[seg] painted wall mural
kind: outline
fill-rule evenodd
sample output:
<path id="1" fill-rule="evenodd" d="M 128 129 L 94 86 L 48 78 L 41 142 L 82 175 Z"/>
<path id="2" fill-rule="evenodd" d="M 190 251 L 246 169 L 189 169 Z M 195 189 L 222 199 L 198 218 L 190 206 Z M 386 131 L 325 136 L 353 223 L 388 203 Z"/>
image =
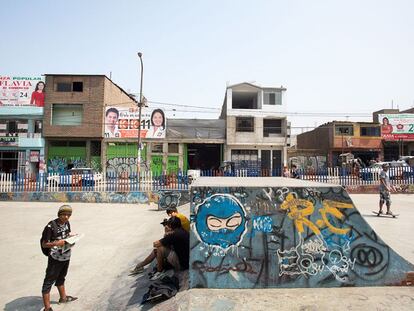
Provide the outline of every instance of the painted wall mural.
<path id="1" fill-rule="evenodd" d="M 61 174 L 66 172 L 68 168 L 68 164 L 72 164 L 74 169 L 75 168 L 82 168 L 87 167 L 87 165 L 85 159 L 77 157 L 66 158 L 54 157 L 55 158 L 48 159 L 47 165 L 47 169 L 48 173 L 57 173 Z"/>
<path id="2" fill-rule="evenodd" d="M 191 232 L 190 283 L 191 287 L 222 288 L 310 287 L 330 287 L 388 285 L 399 283 L 405 278 L 406 272 L 414 270 L 414 266 L 402 258 L 386 245 L 369 226 L 354 206 L 347 192 L 342 187 L 296 188 L 248 188 L 238 187 L 232 188 L 196 187 L 191 189 Z"/>
<path id="3" fill-rule="evenodd" d="M 133 173 L 137 174 L 137 162 L 138 162 L 136 157 L 116 157 L 108 160 L 107 159 L 106 169 L 108 174 L 115 176 L 119 176 L 123 173 L 133 174 Z"/>
<path id="4" fill-rule="evenodd" d="M 165 210 L 170 207 L 174 208 L 179 206 L 182 193 L 177 191 L 165 190 L 161 190 L 155 193 L 159 194 L 158 195 L 158 209 L 161 210 Z"/>
<path id="5" fill-rule="evenodd" d="M 122 176 L 123 174 L 132 175 L 137 174 L 137 165 L 138 161 L 137 157 L 115 157 L 108 160 L 107 159 L 106 168 L 107 173 L 111 176 Z M 148 172 L 148 167 L 146 161 L 142 159 L 141 162 L 141 172 Z"/>
<path id="6" fill-rule="evenodd" d="M 153 203 L 158 203 L 158 193 L 152 192 L 94 192 L 90 191 L 86 192 L 76 191 L 70 192 L 6 192 L 0 193 L 0 201 L 10 201 L 33 202 L 73 202 L 96 203 L 114 203 L 141 204 L 155 202 Z M 172 196 L 179 197 L 178 206 L 185 204 L 189 202 L 189 196 L 188 191 L 170 191 Z"/>

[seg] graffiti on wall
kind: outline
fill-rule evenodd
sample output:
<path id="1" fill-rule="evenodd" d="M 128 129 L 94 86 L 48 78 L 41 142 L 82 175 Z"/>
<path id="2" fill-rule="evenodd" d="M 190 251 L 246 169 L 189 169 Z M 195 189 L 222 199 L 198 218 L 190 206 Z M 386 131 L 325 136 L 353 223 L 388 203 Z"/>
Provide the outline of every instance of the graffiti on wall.
<path id="1" fill-rule="evenodd" d="M 47 167 L 48 173 L 57 173 L 61 174 L 66 172 L 68 170 L 68 166 L 69 164 L 73 165 L 73 168 L 82 168 L 87 167 L 87 165 L 85 159 L 76 157 L 67 158 L 53 157 L 55 158 L 48 159 L 48 162 Z"/>
<path id="2" fill-rule="evenodd" d="M 316 170 L 321 169 L 326 169 L 327 167 L 327 157 L 325 156 L 297 156 L 295 157 L 290 157 L 289 162 L 290 162 L 290 166 L 295 165 L 297 168 L 302 169 L 312 169 Z"/>
<path id="3" fill-rule="evenodd" d="M 106 165 L 106 169 L 107 173 L 111 175 L 118 176 L 122 175 L 123 173 L 132 174 L 137 172 L 137 158 L 135 157 L 113 157 L 115 158 L 108 159 Z"/>
<path id="4" fill-rule="evenodd" d="M 280 287 L 325 287 L 383 285 L 397 282 L 405 277 L 405 272 L 412 270 L 413 266 L 395 253 L 382 241 L 368 225 L 354 206 L 347 192 L 340 187 L 304 188 L 231 188 L 197 187 L 192 190 L 191 205 L 191 221 L 192 225 L 190 267 L 190 287 L 247 288 Z"/>
<path id="5" fill-rule="evenodd" d="M 81 192 L 83 191 L 53 192 L 43 192 L 16 192 L 0 193 L 0 201 L 13 201 L 32 202 L 36 201 L 41 202 L 74 202 L 97 203 L 127 203 L 132 204 L 143 203 L 158 202 L 158 195 L 156 195 L 152 192 L 121 192 L 109 191 L 101 192 L 89 191 Z M 189 203 L 189 196 L 187 191 L 174 191 L 173 193 L 177 198 L 179 195 L 181 204 Z"/>
<path id="6" fill-rule="evenodd" d="M 115 157 L 108 160 L 107 159 L 106 168 L 108 174 L 114 176 L 122 176 L 123 174 L 132 175 L 137 174 L 137 165 L 138 159 L 135 157 Z M 145 172 L 149 170 L 146 163 L 144 160 L 141 160 L 141 172 Z"/>
<path id="7" fill-rule="evenodd" d="M 168 208 L 175 208 L 179 206 L 180 204 L 181 193 L 176 191 L 166 190 L 161 190 L 157 192 L 158 196 L 158 209 L 161 210 L 165 210 Z"/>
<path id="8" fill-rule="evenodd" d="M 211 246 L 216 246 L 224 250 L 225 250 L 232 246 L 238 246 L 247 230 L 246 225 L 246 213 L 242 205 L 235 196 L 227 194 L 215 194 L 205 199 L 201 204 L 200 203 L 197 207 L 195 219 L 196 228 L 195 232 L 200 240 L 204 243 Z"/>

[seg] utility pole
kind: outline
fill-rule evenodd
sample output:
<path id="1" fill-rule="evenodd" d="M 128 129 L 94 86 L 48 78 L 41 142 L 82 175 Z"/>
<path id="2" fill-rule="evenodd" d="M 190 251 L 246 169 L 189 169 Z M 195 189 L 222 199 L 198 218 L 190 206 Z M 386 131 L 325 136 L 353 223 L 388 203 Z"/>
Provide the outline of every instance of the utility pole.
<path id="1" fill-rule="evenodd" d="M 140 84 L 140 93 L 138 105 L 139 111 L 138 135 L 138 147 L 137 145 L 138 150 L 137 169 L 138 184 L 139 190 L 140 188 L 140 177 L 141 157 L 141 121 L 142 115 L 143 95 L 142 91 L 143 85 L 143 66 L 142 53 L 138 51 L 138 56 L 140 60 L 141 67 Z"/>

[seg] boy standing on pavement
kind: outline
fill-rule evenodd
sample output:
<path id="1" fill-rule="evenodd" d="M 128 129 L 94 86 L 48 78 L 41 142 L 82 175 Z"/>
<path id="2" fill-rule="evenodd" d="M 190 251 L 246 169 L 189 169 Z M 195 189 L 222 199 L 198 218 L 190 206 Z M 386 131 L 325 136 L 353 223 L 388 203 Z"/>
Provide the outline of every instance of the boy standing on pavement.
<path id="1" fill-rule="evenodd" d="M 59 209 L 58 214 L 58 218 L 49 222 L 42 234 L 42 247 L 50 249 L 45 277 L 42 288 L 42 294 L 44 306 L 44 311 L 53 311 L 50 305 L 50 291 L 53 284 L 57 287 L 60 295 L 59 303 L 65 303 L 73 301 L 77 299 L 76 297 L 66 295 L 64 283 L 66 275 L 68 270 L 71 253 L 70 249 L 65 251 L 61 248 L 65 245 L 64 239 L 68 238 L 71 232 L 69 219 L 72 214 L 72 209 L 70 205 L 62 205 Z"/>
<path id="2" fill-rule="evenodd" d="M 168 216 L 171 217 L 177 217 L 180 219 L 182 228 L 188 232 L 190 231 L 190 222 L 188 218 L 184 215 L 178 212 L 177 208 L 175 207 L 168 207 L 166 211 Z"/>
<path id="3" fill-rule="evenodd" d="M 389 165 L 386 163 L 382 165 L 382 169 L 379 176 L 380 180 L 380 184 L 379 191 L 380 193 L 379 210 L 378 214 L 383 214 L 383 210 L 382 209 L 385 202 L 386 204 L 387 210 L 386 214 L 389 215 L 393 215 L 390 209 L 391 205 L 390 193 L 392 189 L 392 187 L 390 181 L 388 170 L 389 170 Z"/>

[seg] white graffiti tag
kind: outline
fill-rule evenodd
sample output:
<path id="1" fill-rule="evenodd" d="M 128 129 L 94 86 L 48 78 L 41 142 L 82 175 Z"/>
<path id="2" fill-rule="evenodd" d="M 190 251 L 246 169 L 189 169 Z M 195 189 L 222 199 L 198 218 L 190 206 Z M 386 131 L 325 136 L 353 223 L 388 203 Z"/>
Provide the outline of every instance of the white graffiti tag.
<path id="1" fill-rule="evenodd" d="M 323 259 L 325 255 L 326 251 L 326 247 L 324 246 L 323 241 L 317 240 L 312 240 L 304 243 L 301 234 L 300 236 L 300 240 L 298 245 L 288 250 L 283 251 L 277 250 L 278 259 L 279 265 L 279 276 L 286 275 L 315 275 L 324 269 Z M 321 257 L 320 263 L 315 262 L 315 257 L 319 256 Z"/>
<path id="2" fill-rule="evenodd" d="M 342 282 L 346 282 L 348 280 L 347 277 L 342 277 L 337 274 L 342 273 L 348 273 L 350 267 L 353 270 L 356 259 L 353 260 L 353 261 L 341 253 L 341 251 L 337 250 L 332 250 L 329 254 L 328 258 L 331 265 L 328 265 L 327 268 L 335 277 L 338 281 Z"/>

